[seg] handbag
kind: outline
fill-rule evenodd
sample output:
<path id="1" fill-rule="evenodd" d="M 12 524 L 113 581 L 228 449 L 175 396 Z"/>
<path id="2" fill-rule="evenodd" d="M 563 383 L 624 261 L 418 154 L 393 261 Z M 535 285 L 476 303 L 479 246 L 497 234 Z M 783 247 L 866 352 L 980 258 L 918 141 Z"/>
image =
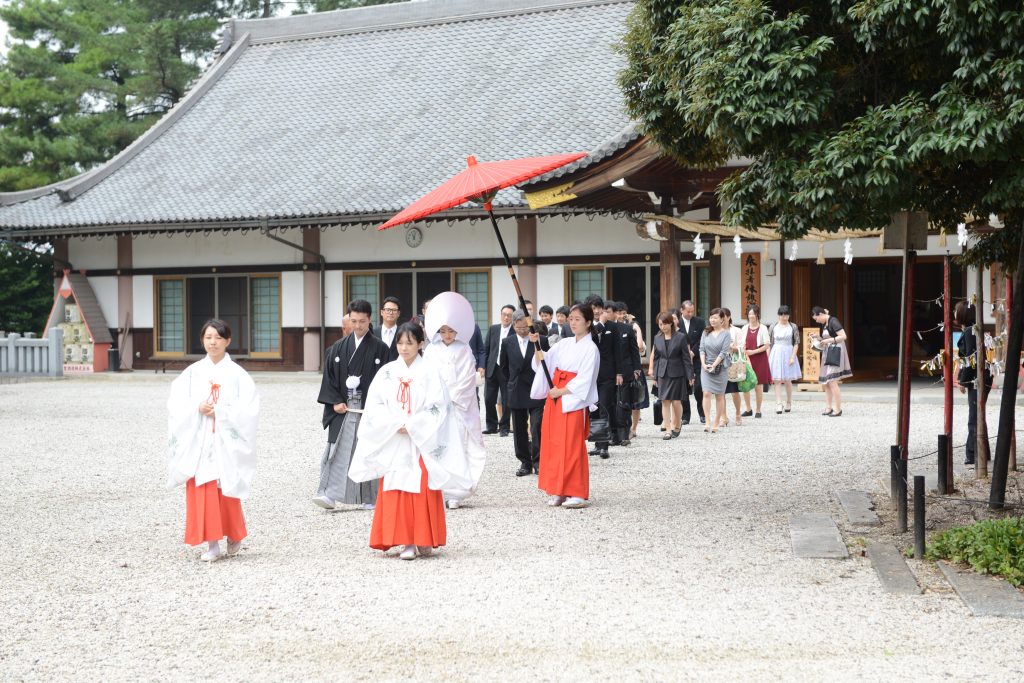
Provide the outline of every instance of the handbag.
<path id="1" fill-rule="evenodd" d="M 747 365 L 743 358 L 739 353 L 732 354 L 732 362 L 728 369 L 728 380 L 732 382 L 738 382 L 744 379 L 747 373 L 746 371 Z"/>
<path id="2" fill-rule="evenodd" d="M 612 440 L 611 435 L 610 422 L 606 411 L 600 406 L 598 412 L 598 417 L 592 417 L 590 420 L 590 431 L 587 438 L 588 442 L 609 442 Z"/>
<path id="3" fill-rule="evenodd" d="M 656 400 L 652 406 L 653 412 L 653 419 L 654 425 L 658 426 L 663 423 L 663 413 L 662 404 L 661 400 Z"/>
<path id="4" fill-rule="evenodd" d="M 823 365 L 828 366 L 833 366 L 837 367 L 840 366 L 842 355 L 842 350 L 838 344 L 830 344 L 826 350 L 823 357 Z"/>
<path id="5" fill-rule="evenodd" d="M 630 408 L 635 410 L 640 408 L 642 405 L 644 408 L 649 401 L 649 394 L 647 382 L 645 378 L 638 378 L 633 380 L 630 387 Z"/>
<path id="6" fill-rule="evenodd" d="M 757 378 L 756 373 L 750 364 L 746 364 L 747 370 L 745 376 L 737 383 L 737 387 L 740 392 L 746 393 L 754 389 L 757 384 Z"/>

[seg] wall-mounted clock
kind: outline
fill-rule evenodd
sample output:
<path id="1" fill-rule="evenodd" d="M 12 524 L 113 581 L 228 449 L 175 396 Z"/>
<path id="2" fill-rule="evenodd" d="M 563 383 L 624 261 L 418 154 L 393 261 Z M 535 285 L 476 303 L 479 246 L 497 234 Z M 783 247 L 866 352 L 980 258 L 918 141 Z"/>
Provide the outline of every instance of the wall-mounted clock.
<path id="1" fill-rule="evenodd" d="M 421 229 L 417 227 L 409 227 L 405 234 L 405 240 L 408 246 L 412 248 L 418 247 L 423 242 L 423 234 Z"/>

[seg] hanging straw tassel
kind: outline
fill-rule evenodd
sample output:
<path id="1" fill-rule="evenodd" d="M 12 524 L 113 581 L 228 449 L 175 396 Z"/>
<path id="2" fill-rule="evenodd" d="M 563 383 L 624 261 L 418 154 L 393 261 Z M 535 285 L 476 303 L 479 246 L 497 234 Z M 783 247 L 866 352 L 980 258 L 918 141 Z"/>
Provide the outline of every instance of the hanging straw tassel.
<path id="1" fill-rule="evenodd" d="M 713 250 L 712 253 L 716 256 L 721 256 L 721 251 L 720 238 L 717 234 L 715 237 Z"/>
<path id="2" fill-rule="evenodd" d="M 942 228 L 939 235 L 937 244 L 939 248 L 947 248 L 947 239 L 946 232 L 944 228 Z"/>
<path id="3" fill-rule="evenodd" d="M 768 241 L 765 241 L 763 250 L 761 260 L 764 264 L 770 260 L 770 256 L 769 245 Z"/>
<path id="4" fill-rule="evenodd" d="M 885 251 L 884 244 L 884 233 L 879 235 L 878 252 L 879 255 L 884 255 Z"/>
<path id="5" fill-rule="evenodd" d="M 823 265 L 827 262 L 825 261 L 824 246 L 824 241 L 819 243 L 818 253 L 816 261 L 817 265 Z"/>

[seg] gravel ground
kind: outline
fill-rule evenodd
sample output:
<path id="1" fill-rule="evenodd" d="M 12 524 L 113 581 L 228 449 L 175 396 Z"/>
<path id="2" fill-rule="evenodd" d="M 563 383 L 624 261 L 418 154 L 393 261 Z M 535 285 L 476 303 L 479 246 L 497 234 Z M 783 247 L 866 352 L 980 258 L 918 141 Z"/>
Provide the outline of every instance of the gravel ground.
<path id="1" fill-rule="evenodd" d="M 433 557 L 405 563 L 367 548 L 371 512 L 326 512 L 312 505 L 323 442 L 315 396 L 319 381 L 308 375 L 255 375 L 264 400 L 255 495 L 244 505 L 251 535 L 239 557 L 208 565 L 182 543 L 184 494 L 164 490 L 165 399 L 171 376 L 138 373 L 0 386 L 0 576 L 0 679 L 114 680 L 220 678 L 274 680 L 551 680 L 571 678 L 607 680 L 768 679 L 927 679 L 1016 680 L 1024 676 L 1024 649 L 1019 622 L 971 617 L 956 595 L 940 584 L 917 598 L 883 594 L 867 559 L 856 555 L 847 561 L 799 560 L 791 555 L 788 520 L 792 512 L 829 512 L 843 525 L 832 491 L 843 487 L 879 491 L 888 476 L 888 447 L 896 423 L 893 403 L 849 400 L 841 420 L 821 418 L 819 400 L 797 400 L 793 414 L 763 418 L 707 436 L 698 423 L 685 428 L 682 438 L 665 443 L 648 419 L 638 440 L 606 461 L 591 460 L 592 508 L 574 511 L 547 507 L 534 477 L 516 478 L 511 438 L 487 437 L 489 461 L 476 498 L 448 515 L 449 545 Z M 915 404 L 912 421 L 915 442 L 930 447 L 942 423 L 939 407 Z"/>

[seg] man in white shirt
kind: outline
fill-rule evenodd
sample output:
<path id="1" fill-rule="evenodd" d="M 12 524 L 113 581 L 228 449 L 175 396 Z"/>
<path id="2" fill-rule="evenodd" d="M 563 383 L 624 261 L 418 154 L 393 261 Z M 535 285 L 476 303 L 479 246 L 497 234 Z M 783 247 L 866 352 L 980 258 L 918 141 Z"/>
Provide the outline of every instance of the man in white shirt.
<path id="1" fill-rule="evenodd" d="M 485 405 L 485 416 L 486 428 L 483 434 L 493 434 L 499 431 L 501 436 L 509 436 L 510 416 L 507 407 L 507 397 L 499 361 L 501 343 L 512 331 L 512 319 L 515 307 L 507 303 L 500 311 L 500 323 L 493 325 L 489 328 L 486 340 Z M 502 415 L 498 416 L 497 407 L 500 401 Z"/>
<path id="2" fill-rule="evenodd" d="M 506 385 L 506 400 L 511 419 L 515 454 L 520 463 L 516 476 L 522 477 L 539 471 L 541 421 L 545 401 L 532 399 L 530 395 L 535 373 L 532 364 L 536 345 L 529 341 L 529 327 L 527 317 L 520 311 L 516 311 L 513 317 L 513 329 L 515 333 L 503 340 L 500 355 L 500 370 Z M 548 352 L 549 346 L 547 337 L 539 337 L 540 350 Z"/>
<path id="3" fill-rule="evenodd" d="M 389 296 L 384 299 L 380 313 L 382 322 L 379 335 L 379 339 L 389 346 L 389 362 L 398 358 L 395 334 L 397 330 L 399 317 L 401 312 L 401 306 L 400 301 L 397 297 Z"/>

